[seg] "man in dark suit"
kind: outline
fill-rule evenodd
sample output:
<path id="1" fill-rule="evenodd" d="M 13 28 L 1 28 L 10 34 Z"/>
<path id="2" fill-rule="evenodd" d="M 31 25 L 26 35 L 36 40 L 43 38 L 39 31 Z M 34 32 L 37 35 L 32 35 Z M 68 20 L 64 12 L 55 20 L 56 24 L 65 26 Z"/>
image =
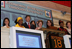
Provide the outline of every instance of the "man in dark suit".
<path id="1" fill-rule="evenodd" d="M 30 15 L 26 15 L 25 20 L 27 21 L 22 25 L 26 28 L 30 28 L 29 29 L 31 28 L 30 23 Z"/>

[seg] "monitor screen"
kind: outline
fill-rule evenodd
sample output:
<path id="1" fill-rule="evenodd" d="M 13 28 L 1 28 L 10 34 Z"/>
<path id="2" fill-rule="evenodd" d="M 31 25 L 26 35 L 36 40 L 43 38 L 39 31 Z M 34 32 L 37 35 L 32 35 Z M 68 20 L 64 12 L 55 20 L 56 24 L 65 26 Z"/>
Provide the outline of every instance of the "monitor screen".
<path id="1" fill-rule="evenodd" d="M 65 48 L 71 48 L 71 35 L 65 35 L 63 36 L 64 40 Z"/>
<path id="2" fill-rule="evenodd" d="M 70 46 L 71 44 L 71 38 L 69 38 Z"/>
<path id="3" fill-rule="evenodd" d="M 37 33 L 28 32 L 26 31 L 22 31 L 16 30 L 16 40 L 17 48 L 42 48 L 42 43 L 41 34 Z"/>

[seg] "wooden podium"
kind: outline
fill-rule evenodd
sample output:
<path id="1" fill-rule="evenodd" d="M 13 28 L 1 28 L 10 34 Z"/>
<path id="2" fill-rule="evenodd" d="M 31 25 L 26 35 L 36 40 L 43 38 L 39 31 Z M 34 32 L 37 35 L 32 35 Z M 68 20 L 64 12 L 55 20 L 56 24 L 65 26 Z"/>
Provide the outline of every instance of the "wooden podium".
<path id="1" fill-rule="evenodd" d="M 56 30 L 52 29 L 42 28 L 43 29 L 39 29 L 43 31 L 46 36 L 45 35 L 46 39 L 45 37 L 46 48 L 65 48 L 64 44 L 63 35 L 65 35 L 65 32 L 63 31 Z"/>

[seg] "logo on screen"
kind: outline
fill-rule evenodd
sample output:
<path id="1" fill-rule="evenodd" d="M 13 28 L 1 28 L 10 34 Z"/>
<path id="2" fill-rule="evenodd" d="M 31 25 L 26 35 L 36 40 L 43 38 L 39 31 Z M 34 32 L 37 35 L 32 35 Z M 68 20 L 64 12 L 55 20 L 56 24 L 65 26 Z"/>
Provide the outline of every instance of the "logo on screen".
<path id="1" fill-rule="evenodd" d="M 1 7 L 4 7 L 5 9 L 5 1 L 1 1 Z"/>
<path id="2" fill-rule="evenodd" d="M 47 11 L 45 11 L 45 16 L 51 18 L 51 13 Z"/>

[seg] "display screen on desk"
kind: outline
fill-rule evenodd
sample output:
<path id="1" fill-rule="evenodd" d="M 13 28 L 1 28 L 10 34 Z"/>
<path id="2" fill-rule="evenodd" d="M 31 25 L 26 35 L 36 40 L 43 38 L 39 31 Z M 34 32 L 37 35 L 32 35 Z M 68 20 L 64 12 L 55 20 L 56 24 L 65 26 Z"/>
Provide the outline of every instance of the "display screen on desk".
<path id="1" fill-rule="evenodd" d="M 69 38 L 70 46 L 71 44 L 71 38 Z"/>
<path id="2" fill-rule="evenodd" d="M 16 40 L 17 48 L 42 48 L 42 46 L 41 35 L 37 33 L 34 33 L 22 31 L 16 31 Z"/>
<path id="3" fill-rule="evenodd" d="M 64 40 L 65 48 L 71 48 L 71 35 L 65 35 L 63 36 Z"/>

